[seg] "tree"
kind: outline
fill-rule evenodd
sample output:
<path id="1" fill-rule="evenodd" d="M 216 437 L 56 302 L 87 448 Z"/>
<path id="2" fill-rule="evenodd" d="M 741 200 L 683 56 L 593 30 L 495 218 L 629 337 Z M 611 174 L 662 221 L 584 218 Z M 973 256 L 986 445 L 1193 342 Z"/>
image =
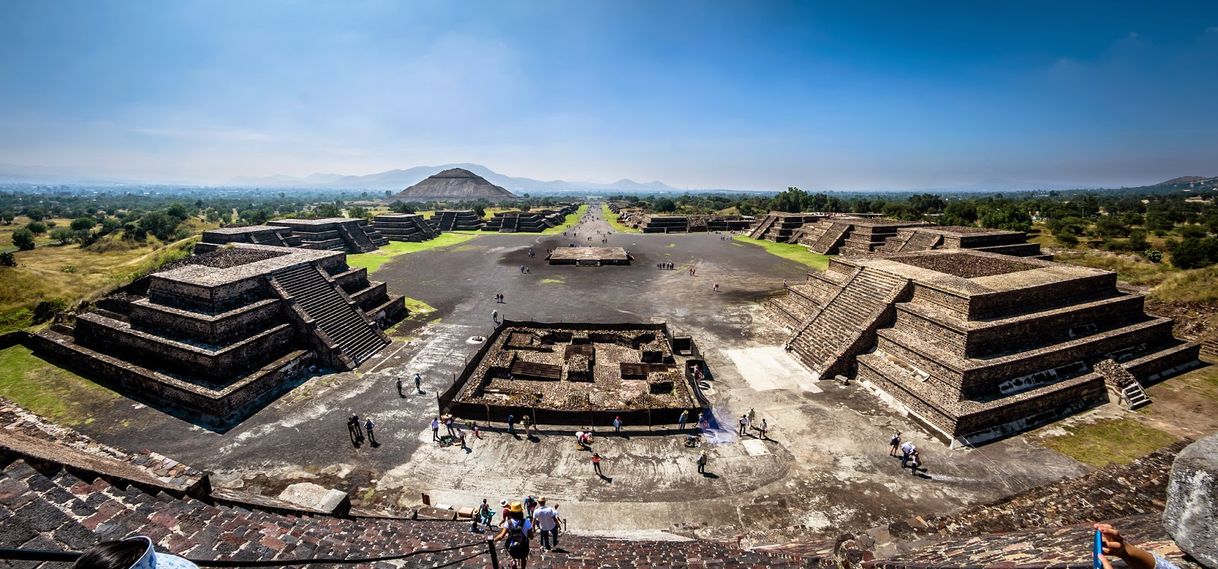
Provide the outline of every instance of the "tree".
<path id="1" fill-rule="evenodd" d="M 17 266 L 15 256 L 11 253 L 13 252 L 5 251 L 0 253 L 0 266 L 14 267 Z"/>
<path id="2" fill-rule="evenodd" d="M 672 199 L 666 198 L 659 198 L 654 202 L 653 207 L 657 212 L 666 213 L 676 211 L 676 204 Z"/>
<path id="3" fill-rule="evenodd" d="M 16 231 L 12 234 L 12 242 L 20 250 L 24 251 L 34 249 L 35 245 L 34 238 L 34 234 L 27 228 L 23 228 Z"/>
<path id="4" fill-rule="evenodd" d="M 87 231 L 93 228 L 97 224 L 96 219 L 89 217 L 80 217 L 73 220 L 70 225 L 71 230 L 76 231 Z"/>
<path id="5" fill-rule="evenodd" d="M 181 222 L 179 218 L 172 216 L 165 212 L 159 211 L 155 211 L 144 215 L 139 222 L 139 226 L 147 232 L 152 234 L 162 241 L 168 240 Z"/>
<path id="6" fill-rule="evenodd" d="M 28 223 L 26 227 L 29 231 L 37 235 L 45 234 L 47 232 L 48 228 L 47 224 L 41 221 L 33 221 Z"/>
<path id="7" fill-rule="evenodd" d="M 78 233 L 69 229 L 59 228 L 51 232 L 50 237 L 59 242 L 60 245 L 65 245 L 77 239 Z"/>
<path id="8" fill-rule="evenodd" d="M 1218 261 L 1218 240 L 1210 238 L 1202 239 L 1190 237 L 1182 240 L 1172 251 L 1172 264 L 1178 268 L 1187 269 L 1205 267 Z"/>

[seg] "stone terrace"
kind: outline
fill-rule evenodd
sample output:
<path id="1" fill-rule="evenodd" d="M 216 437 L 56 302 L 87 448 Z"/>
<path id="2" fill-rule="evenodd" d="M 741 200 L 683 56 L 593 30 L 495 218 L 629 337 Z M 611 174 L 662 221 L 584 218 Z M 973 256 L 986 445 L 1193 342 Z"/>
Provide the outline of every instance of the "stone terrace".
<path id="1" fill-rule="evenodd" d="M 419 214 L 382 214 L 375 217 L 373 221 L 373 228 L 380 232 L 387 240 L 417 242 L 433 239 L 440 233 Z"/>
<path id="2" fill-rule="evenodd" d="M 399 321 L 405 314 L 403 298 L 389 295 L 384 283 L 368 281 L 366 269 L 349 269 L 341 252 L 242 244 L 232 244 L 194 256 L 136 282 L 97 302 L 97 309 L 76 315 L 74 324 L 60 323 L 35 335 L 35 349 L 84 370 L 84 374 L 115 386 L 118 390 L 216 428 L 224 428 L 281 391 L 293 378 L 313 363 L 349 370 L 389 342 L 377 327 Z"/>
<path id="3" fill-rule="evenodd" d="M 988 229 L 975 227 L 947 226 L 924 226 L 898 229 L 896 235 L 888 238 L 882 247 L 875 249 L 875 253 L 897 253 L 922 251 L 936 249 L 969 249 L 1015 256 L 1043 258 L 1047 260 L 1048 256 L 1042 255 L 1039 244 L 1027 243 L 1027 234 L 1023 232 Z"/>
<path id="4" fill-rule="evenodd" d="M 1198 346 L 1173 339 L 1170 319 L 1147 316 L 1142 309 L 1142 297 L 1118 292 L 1115 273 L 1010 256 L 964 250 L 941 250 L 876 258 L 834 259 L 826 273 L 811 273 L 806 284 L 793 286 L 786 300 L 775 299 L 769 305 L 796 330 L 787 345 L 813 372 L 824 376 L 855 373 L 864 383 L 948 439 L 978 444 L 1107 401 L 1104 377 L 1091 366 L 1111 358 L 1144 383 L 1152 382 L 1197 363 Z"/>
<path id="5" fill-rule="evenodd" d="M 353 253 L 371 252 L 389 242 L 364 219 L 338 218 L 324 218 L 322 219 L 281 219 L 268 222 L 269 225 L 290 228 L 295 236 L 300 239 L 302 247 L 312 249 L 342 251 Z"/>

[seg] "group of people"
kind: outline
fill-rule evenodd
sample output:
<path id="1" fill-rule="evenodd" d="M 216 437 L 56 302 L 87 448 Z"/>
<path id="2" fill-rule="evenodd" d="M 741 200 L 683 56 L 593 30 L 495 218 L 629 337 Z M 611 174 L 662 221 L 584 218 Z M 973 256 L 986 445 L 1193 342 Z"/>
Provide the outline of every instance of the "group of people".
<path id="1" fill-rule="evenodd" d="M 922 466 L 919 450 L 911 441 L 902 441 L 901 437 L 902 433 L 898 431 L 890 438 L 890 456 L 896 457 L 900 452 L 902 470 L 908 466 L 913 474 L 917 474 Z"/>
<path id="2" fill-rule="evenodd" d="M 379 446 L 374 433 L 375 423 L 371 417 L 366 417 L 362 423 L 358 415 L 354 414 L 348 418 L 347 424 L 349 435 L 353 445 L 357 448 L 365 441 L 365 437 L 370 444 L 374 447 Z"/>
<path id="3" fill-rule="evenodd" d="M 530 543 L 535 535 L 540 534 L 541 546 L 543 550 L 557 550 L 559 535 L 563 522 L 559 514 L 558 505 L 549 506 L 545 497 L 536 500 L 533 496 L 526 496 L 520 501 L 500 500 L 501 516 L 498 533 L 491 539 L 496 542 L 504 542 L 505 549 L 510 559 L 510 566 L 521 569 L 527 569 L 527 562 L 531 548 Z M 471 531 L 480 532 L 479 521 L 489 530 L 494 514 L 488 502 L 484 499 L 473 519 Z"/>
<path id="4" fill-rule="evenodd" d="M 433 417 L 430 425 L 433 435 L 432 441 L 443 447 L 455 443 L 459 444 L 461 449 L 468 451 L 471 450 L 467 443 L 466 430 L 456 423 L 454 419 L 451 415 L 446 415 L 442 417 Z M 476 422 L 471 421 L 466 425 L 476 438 L 481 438 L 480 430 Z M 447 435 L 441 436 L 439 430 L 442 425 L 446 428 Z"/>
<path id="5" fill-rule="evenodd" d="M 421 387 L 422 379 L 420 374 L 416 372 L 413 378 L 415 387 L 415 392 L 418 394 L 423 394 Z M 397 391 L 400 397 L 405 397 L 403 389 L 403 381 L 401 377 L 396 378 L 396 385 Z"/>
<path id="6" fill-rule="evenodd" d="M 657 268 L 661 270 L 675 270 L 675 263 L 671 262 L 662 262 L 656 264 Z"/>
<path id="7" fill-rule="evenodd" d="M 750 408 L 749 412 L 741 415 L 738 421 L 739 425 L 738 435 L 742 437 L 748 433 L 749 428 L 754 428 L 757 432 L 757 438 L 767 440 L 768 424 L 766 419 L 762 418 L 760 422 L 755 424 L 756 418 L 756 414 L 755 409 Z"/>

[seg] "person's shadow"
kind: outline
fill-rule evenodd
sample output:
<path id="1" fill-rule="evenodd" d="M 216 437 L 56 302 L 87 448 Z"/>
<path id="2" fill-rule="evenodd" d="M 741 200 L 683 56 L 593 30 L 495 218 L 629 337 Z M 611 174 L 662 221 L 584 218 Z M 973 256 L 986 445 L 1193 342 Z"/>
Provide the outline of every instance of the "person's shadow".
<path id="1" fill-rule="evenodd" d="M 606 482 L 607 483 L 613 483 L 613 478 L 602 474 L 597 475 L 599 476 L 601 480 Z"/>
<path id="2" fill-rule="evenodd" d="M 716 479 L 720 478 L 718 475 L 711 472 L 703 472 L 703 477 L 709 479 Z"/>

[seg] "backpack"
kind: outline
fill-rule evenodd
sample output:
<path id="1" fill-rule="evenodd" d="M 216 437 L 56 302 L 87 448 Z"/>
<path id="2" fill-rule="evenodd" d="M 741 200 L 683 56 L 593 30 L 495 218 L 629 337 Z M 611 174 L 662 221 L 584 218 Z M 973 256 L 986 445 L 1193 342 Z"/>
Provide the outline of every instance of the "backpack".
<path id="1" fill-rule="evenodd" d="M 508 522 L 508 532 L 505 543 L 509 555 L 515 558 L 521 558 L 527 555 L 529 547 L 528 536 L 524 529 L 524 522 L 513 519 Z"/>

